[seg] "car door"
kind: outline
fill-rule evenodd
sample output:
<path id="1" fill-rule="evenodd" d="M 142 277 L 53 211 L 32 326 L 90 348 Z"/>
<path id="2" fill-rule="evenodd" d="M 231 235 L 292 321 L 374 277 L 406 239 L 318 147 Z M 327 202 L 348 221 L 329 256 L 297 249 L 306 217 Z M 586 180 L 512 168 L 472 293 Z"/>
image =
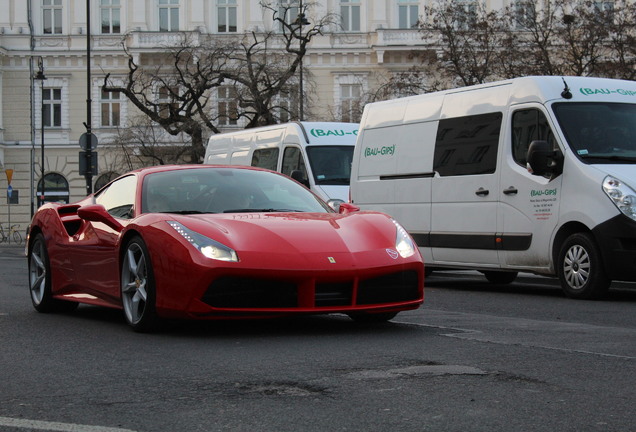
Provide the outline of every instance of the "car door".
<path id="1" fill-rule="evenodd" d="M 77 277 L 78 282 L 89 292 L 94 292 L 97 297 L 106 297 L 112 301 L 119 298 L 119 270 L 118 250 L 120 233 L 102 222 L 85 221 L 82 229 L 74 238 L 74 245 L 71 249 L 73 252 Z M 100 192 L 95 198 L 95 202 L 104 206 L 108 212 L 122 224 L 126 225 L 135 213 L 135 200 L 137 185 L 137 178 L 134 174 L 116 180 Z"/>
<path id="2" fill-rule="evenodd" d="M 537 270 L 550 267 L 551 255 L 551 238 L 558 222 L 562 179 L 562 175 L 552 178 L 534 175 L 527 170 L 526 154 L 530 143 L 535 140 L 548 141 L 556 150 L 559 145 L 543 106 L 535 104 L 516 107 L 511 113 L 501 173 L 500 204 L 500 218 L 498 222 L 498 230 L 501 234 L 501 258 L 502 266 L 520 269 Z"/>
<path id="3" fill-rule="evenodd" d="M 436 139 L 433 168 L 435 173 L 432 183 L 431 227 L 430 242 L 433 258 L 436 263 L 453 265 L 461 264 L 498 265 L 498 255 L 495 240 L 497 224 L 497 189 L 498 183 L 497 164 L 502 116 L 501 112 L 490 113 L 443 119 L 439 121 Z"/>

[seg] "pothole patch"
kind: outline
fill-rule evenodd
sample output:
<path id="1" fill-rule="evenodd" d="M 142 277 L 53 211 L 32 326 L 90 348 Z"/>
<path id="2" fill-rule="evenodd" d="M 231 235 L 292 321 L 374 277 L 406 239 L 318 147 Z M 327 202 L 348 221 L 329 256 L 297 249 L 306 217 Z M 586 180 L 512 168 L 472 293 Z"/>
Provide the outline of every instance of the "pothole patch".
<path id="1" fill-rule="evenodd" d="M 237 390 L 244 394 L 251 394 L 267 396 L 308 397 L 325 394 L 325 390 L 321 388 L 312 386 L 304 385 L 297 383 L 273 383 L 244 383 L 236 385 Z"/>
<path id="2" fill-rule="evenodd" d="M 354 372 L 347 375 L 348 377 L 358 379 L 390 379 L 423 376 L 465 375 L 486 375 L 489 373 L 471 366 L 457 365 L 418 365 L 381 370 L 366 370 Z"/>

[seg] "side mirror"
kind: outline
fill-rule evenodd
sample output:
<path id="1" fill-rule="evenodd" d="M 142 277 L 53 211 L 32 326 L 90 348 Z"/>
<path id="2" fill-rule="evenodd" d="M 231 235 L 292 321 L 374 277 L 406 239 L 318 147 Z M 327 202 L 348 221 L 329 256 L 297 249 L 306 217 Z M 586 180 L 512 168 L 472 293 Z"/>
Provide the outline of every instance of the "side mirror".
<path id="1" fill-rule="evenodd" d="M 298 170 L 294 170 L 290 173 L 290 177 L 308 188 L 310 188 L 310 186 L 309 182 L 305 177 L 305 176 L 302 171 Z"/>
<path id="2" fill-rule="evenodd" d="M 344 202 L 339 205 L 339 207 L 338 212 L 343 215 L 360 211 L 360 207 L 350 203 L 346 203 Z"/>
<path id="3" fill-rule="evenodd" d="M 83 219 L 88 221 L 95 222 L 100 222 L 105 224 L 111 228 L 119 232 L 123 229 L 123 225 L 120 224 L 112 215 L 108 213 L 103 205 L 100 204 L 84 205 L 78 209 L 78 216 Z"/>
<path id="4" fill-rule="evenodd" d="M 563 165 L 563 156 L 559 150 L 553 150 L 549 143 L 547 141 L 537 140 L 531 142 L 527 154 L 527 159 L 528 171 L 534 175 L 543 176 L 550 174 L 554 178 L 562 173 Z"/>

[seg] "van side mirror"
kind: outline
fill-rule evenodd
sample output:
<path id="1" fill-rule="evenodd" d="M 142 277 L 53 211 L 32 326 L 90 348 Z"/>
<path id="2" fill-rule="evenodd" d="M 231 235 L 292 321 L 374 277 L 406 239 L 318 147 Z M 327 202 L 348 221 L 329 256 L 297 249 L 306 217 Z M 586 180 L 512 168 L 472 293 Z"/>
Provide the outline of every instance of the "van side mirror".
<path id="1" fill-rule="evenodd" d="M 530 143 L 527 154 L 527 159 L 528 171 L 534 175 L 543 176 L 549 174 L 553 178 L 561 174 L 563 169 L 563 154 L 558 150 L 553 150 L 551 146 L 547 141 L 539 140 L 535 140 Z"/>
<path id="2" fill-rule="evenodd" d="M 310 189 L 310 185 L 308 179 L 305 178 L 305 176 L 302 171 L 298 170 L 294 170 L 290 173 L 290 177 Z"/>
<path id="3" fill-rule="evenodd" d="M 93 204 L 91 205 L 86 205 L 79 208 L 77 212 L 79 217 L 85 220 L 95 222 L 100 222 L 105 224 L 116 231 L 120 232 L 124 228 L 112 215 L 108 213 L 104 206 L 100 204 Z"/>

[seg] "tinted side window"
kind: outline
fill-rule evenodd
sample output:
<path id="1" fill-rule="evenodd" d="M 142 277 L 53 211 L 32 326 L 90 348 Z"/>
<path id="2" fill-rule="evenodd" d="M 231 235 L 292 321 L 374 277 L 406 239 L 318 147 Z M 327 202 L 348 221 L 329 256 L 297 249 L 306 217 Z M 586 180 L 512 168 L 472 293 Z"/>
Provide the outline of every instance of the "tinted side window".
<path id="1" fill-rule="evenodd" d="M 136 177 L 131 175 L 120 179 L 114 182 L 100 193 L 95 200 L 97 204 L 102 204 L 111 215 L 120 218 L 131 218 L 133 215 L 137 181 Z"/>
<path id="2" fill-rule="evenodd" d="M 512 152 L 513 158 L 517 163 L 525 168 L 527 160 L 527 153 L 530 143 L 535 140 L 541 140 L 548 141 L 556 149 L 556 143 L 554 137 L 545 115 L 539 109 L 527 109 L 514 112 L 512 119 Z"/>
<path id="3" fill-rule="evenodd" d="M 498 146 L 502 116 L 500 112 L 479 115 L 460 117 L 440 120 L 436 138 L 434 161 L 434 170 L 438 172 L 440 176 L 447 176 L 485 174 L 494 173 L 496 169 Z"/>
<path id="4" fill-rule="evenodd" d="M 268 169 L 275 171 L 277 168 L 277 164 L 279 152 L 279 148 L 268 148 L 264 149 L 258 149 L 254 151 L 252 158 L 251 165 L 257 167 Z"/>

